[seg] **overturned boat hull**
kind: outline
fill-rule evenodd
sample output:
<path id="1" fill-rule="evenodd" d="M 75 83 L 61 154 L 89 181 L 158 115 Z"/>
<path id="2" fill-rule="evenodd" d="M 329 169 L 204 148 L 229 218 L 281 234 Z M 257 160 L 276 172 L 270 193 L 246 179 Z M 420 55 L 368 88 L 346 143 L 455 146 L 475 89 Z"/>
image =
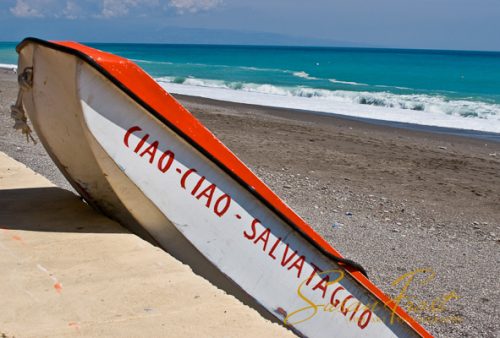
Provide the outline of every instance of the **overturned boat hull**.
<path id="1" fill-rule="evenodd" d="M 430 336 L 424 329 L 370 282 L 356 266 L 344 259 L 287 206 L 199 122 L 146 74 L 130 61 L 71 42 L 54 43 L 30 38 L 18 45 L 20 71 L 32 69 L 31 87 L 23 96 L 24 106 L 40 139 L 55 162 L 78 192 L 92 205 L 144 237 L 156 243 L 212 282 L 258 310 L 267 317 L 283 323 L 300 335 L 315 337 L 327 336 L 352 337 L 411 337 Z"/>

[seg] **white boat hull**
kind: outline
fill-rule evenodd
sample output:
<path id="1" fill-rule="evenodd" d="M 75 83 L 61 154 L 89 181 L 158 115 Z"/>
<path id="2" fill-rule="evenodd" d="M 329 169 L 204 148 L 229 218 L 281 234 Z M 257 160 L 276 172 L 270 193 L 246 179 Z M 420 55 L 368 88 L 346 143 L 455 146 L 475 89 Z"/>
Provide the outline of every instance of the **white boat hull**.
<path id="1" fill-rule="evenodd" d="M 268 317 L 287 325 L 300 334 L 313 337 L 333 336 L 344 337 L 420 337 L 407 322 L 399 317 L 341 267 L 247 189 L 223 170 L 206 155 L 150 113 L 96 69 L 76 56 L 37 43 L 28 43 L 20 49 L 19 71 L 33 66 L 33 87 L 23 101 L 37 133 L 54 160 L 69 180 L 88 202 L 133 230 L 155 242 L 215 284 L 236 296 Z"/>

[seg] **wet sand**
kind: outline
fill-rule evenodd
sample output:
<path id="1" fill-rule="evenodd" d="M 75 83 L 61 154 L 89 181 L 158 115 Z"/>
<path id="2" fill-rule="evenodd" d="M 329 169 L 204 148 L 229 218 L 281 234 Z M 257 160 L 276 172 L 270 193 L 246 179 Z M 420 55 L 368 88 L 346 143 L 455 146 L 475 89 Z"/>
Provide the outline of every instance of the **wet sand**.
<path id="1" fill-rule="evenodd" d="M 359 120 L 281 109 L 239 104 L 185 96 L 176 97 L 316 230 L 344 255 L 361 263 L 367 270 L 371 279 L 384 291 L 395 298 L 433 334 L 439 337 L 496 337 L 500 329 L 499 298 L 500 252 L 500 143 L 492 140 L 432 132 L 409 126 L 402 128 Z M 47 177 L 61 187 L 71 189 L 52 163 L 41 145 L 27 144 L 24 138 L 12 129 L 9 110 L 17 91 L 14 74 L 0 70 L 0 150 Z M 407 281 L 409 286 L 405 297 L 400 292 Z M 397 279 L 407 274 L 399 283 L 392 285 Z"/>

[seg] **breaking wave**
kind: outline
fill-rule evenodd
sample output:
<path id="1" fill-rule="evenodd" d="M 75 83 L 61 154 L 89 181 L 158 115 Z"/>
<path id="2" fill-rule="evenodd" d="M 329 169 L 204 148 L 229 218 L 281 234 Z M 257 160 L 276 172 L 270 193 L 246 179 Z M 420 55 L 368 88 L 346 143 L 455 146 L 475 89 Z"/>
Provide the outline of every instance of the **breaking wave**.
<path id="1" fill-rule="evenodd" d="M 152 64 L 153 64 L 172 65 L 173 63 L 172 62 L 162 61 L 154 61 L 148 60 L 136 59 L 130 58 L 129 60 L 139 63 Z"/>
<path id="2" fill-rule="evenodd" d="M 164 62 L 156 61 L 136 60 L 132 59 L 131 60 L 139 62 L 150 63 L 157 63 L 171 65 L 186 66 L 199 67 L 203 69 L 230 69 L 232 70 L 237 69 L 246 71 L 259 72 L 265 72 L 288 73 L 293 73 L 292 71 L 276 68 L 265 68 L 249 66 L 239 66 L 219 64 L 213 64 L 190 62 L 185 62 L 187 63 L 182 62 L 178 63 L 165 61 Z"/>
<path id="3" fill-rule="evenodd" d="M 237 90 L 238 91 L 290 97 L 313 98 L 323 102 L 356 104 L 363 105 L 425 112 L 437 114 L 444 114 L 470 118 L 476 118 L 487 119 L 494 116 L 500 117 L 500 104 L 491 103 L 469 99 L 452 99 L 439 95 L 409 94 L 396 94 L 384 91 L 379 92 L 336 90 L 331 90 L 306 87 L 287 87 L 264 84 L 237 82 L 230 82 L 219 80 L 200 79 L 191 77 L 163 77 L 156 80 L 160 82 L 180 84 L 189 86 Z"/>
<path id="4" fill-rule="evenodd" d="M 335 79 L 329 79 L 329 81 L 333 83 L 344 84 L 358 86 L 367 86 L 367 84 L 354 82 L 348 81 L 343 81 Z"/>
<path id="5" fill-rule="evenodd" d="M 17 65 L 13 64 L 6 64 L 0 63 L 0 69 L 6 69 L 14 71 L 17 71 Z"/>
<path id="6" fill-rule="evenodd" d="M 317 78 L 315 77 L 310 76 L 309 74 L 303 71 L 298 71 L 300 72 L 294 72 L 292 73 L 294 76 L 310 80 L 317 80 Z"/>

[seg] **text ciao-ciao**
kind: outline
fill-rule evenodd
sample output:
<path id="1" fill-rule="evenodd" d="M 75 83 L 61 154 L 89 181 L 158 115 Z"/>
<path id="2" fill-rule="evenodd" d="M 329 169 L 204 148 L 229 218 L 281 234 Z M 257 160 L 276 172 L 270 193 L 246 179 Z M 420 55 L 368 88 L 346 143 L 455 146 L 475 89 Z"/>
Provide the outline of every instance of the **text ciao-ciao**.
<path id="1" fill-rule="evenodd" d="M 181 187 L 189 192 L 191 196 L 204 203 L 205 207 L 209 209 L 216 215 L 220 217 L 224 216 L 229 209 L 231 202 L 231 197 L 218 189 L 216 185 L 208 181 L 205 176 L 193 175 L 198 171 L 193 168 L 189 169 L 183 173 L 180 168 L 176 168 L 176 172 L 181 174 L 179 183 Z M 140 157 L 145 159 L 151 165 L 164 174 L 168 172 L 174 163 L 175 155 L 173 151 L 168 149 L 162 150 L 159 141 L 148 142 L 150 135 L 146 133 L 142 136 L 134 135 L 141 139 L 134 145 L 130 145 L 130 135 L 139 133 L 143 130 L 138 126 L 133 126 L 126 131 L 123 140 L 124 145 L 135 153 Z"/>

